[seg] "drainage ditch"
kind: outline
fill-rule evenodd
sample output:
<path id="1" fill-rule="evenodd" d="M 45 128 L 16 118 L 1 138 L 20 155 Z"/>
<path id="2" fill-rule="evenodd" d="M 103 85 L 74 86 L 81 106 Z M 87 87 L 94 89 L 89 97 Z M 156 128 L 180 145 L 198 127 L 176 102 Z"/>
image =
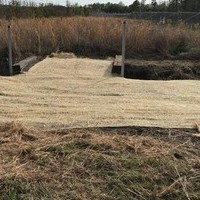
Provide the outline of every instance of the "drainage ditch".
<path id="1" fill-rule="evenodd" d="M 150 65 L 139 66 L 135 65 L 127 64 L 125 66 L 125 78 L 132 79 L 151 80 L 200 80 L 200 63 L 199 65 L 197 64 L 192 66 L 188 66 L 172 65 L 168 66 Z M 121 71 L 121 67 L 117 66 L 114 66 L 112 70 L 113 75 L 114 74 L 118 74 L 119 75 Z"/>

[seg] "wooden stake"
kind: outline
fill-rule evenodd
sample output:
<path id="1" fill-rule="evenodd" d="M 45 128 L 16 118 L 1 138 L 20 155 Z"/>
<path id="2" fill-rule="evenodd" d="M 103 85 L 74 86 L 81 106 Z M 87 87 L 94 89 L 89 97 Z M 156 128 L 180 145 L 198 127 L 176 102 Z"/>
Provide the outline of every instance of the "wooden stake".
<path id="1" fill-rule="evenodd" d="M 11 25 L 8 25 L 8 44 L 9 58 L 9 75 L 12 76 L 13 74 L 12 59 L 12 42 L 11 29 Z"/>
<path id="2" fill-rule="evenodd" d="M 122 64 L 121 73 L 121 77 L 124 77 L 125 67 L 125 54 L 126 40 L 126 21 L 123 22 L 122 38 Z"/>

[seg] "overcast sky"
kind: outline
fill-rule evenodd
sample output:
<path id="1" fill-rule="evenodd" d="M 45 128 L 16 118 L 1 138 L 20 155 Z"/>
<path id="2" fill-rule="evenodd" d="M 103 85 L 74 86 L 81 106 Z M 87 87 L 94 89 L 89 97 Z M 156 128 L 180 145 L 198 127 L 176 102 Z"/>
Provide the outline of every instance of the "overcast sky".
<path id="1" fill-rule="evenodd" d="M 105 3 L 109 2 L 114 3 L 118 3 L 121 1 L 119 0 L 70 0 L 68 1 L 72 4 L 77 3 L 80 5 L 84 5 L 91 4 L 99 2 L 100 3 Z M 66 3 L 66 1 L 64 0 L 46 0 L 47 3 L 54 3 L 62 5 L 65 5 Z M 133 0 L 122 0 L 123 3 L 127 5 L 129 5 L 133 3 L 135 1 Z M 150 0 L 146 0 L 146 3 L 150 3 L 152 1 Z M 45 2 L 40 0 L 39 0 L 41 2 Z"/>

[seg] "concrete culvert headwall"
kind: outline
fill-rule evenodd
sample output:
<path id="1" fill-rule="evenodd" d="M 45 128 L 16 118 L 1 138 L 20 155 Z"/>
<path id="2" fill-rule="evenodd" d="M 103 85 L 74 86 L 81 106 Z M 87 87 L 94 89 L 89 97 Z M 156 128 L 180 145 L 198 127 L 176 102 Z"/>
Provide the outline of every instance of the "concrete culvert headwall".
<path id="1" fill-rule="evenodd" d="M 12 68 L 13 70 L 13 75 L 20 74 L 22 72 L 26 72 L 37 63 L 41 60 L 42 60 L 42 57 L 35 56 L 31 56 L 22 60 L 17 63 L 13 64 Z M 0 59 L 0 75 L 3 76 L 8 76 L 9 74 L 9 68 L 8 59 L 6 58 L 2 58 L 4 59 Z"/>

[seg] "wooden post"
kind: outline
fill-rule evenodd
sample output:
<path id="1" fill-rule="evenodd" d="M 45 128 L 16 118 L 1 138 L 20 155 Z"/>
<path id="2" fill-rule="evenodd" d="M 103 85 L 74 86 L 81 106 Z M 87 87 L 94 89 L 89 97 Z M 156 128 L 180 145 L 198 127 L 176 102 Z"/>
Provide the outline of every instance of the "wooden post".
<path id="1" fill-rule="evenodd" d="M 122 38 L 122 64 L 121 73 L 121 77 L 124 77 L 125 69 L 125 52 L 126 38 L 126 21 L 123 22 Z"/>
<path id="2" fill-rule="evenodd" d="M 9 75 L 12 76 L 13 74 L 12 59 L 12 42 L 11 29 L 11 25 L 8 25 L 8 44 L 9 58 Z"/>

